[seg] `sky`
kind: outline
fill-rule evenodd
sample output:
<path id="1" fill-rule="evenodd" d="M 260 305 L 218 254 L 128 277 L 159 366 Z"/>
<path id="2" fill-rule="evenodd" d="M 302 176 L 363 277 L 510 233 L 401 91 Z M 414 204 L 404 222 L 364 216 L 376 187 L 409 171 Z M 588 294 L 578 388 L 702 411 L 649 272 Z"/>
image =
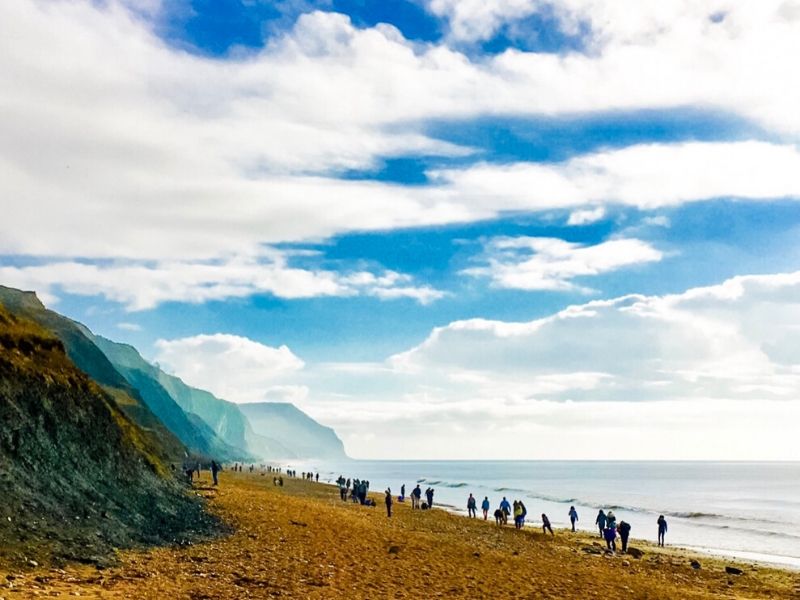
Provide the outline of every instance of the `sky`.
<path id="1" fill-rule="evenodd" d="M 339 433 L 350 455 L 359 458 L 800 460 L 795 428 L 800 416 L 800 203 L 800 0 L 636 0 L 171 0 L 6 0 L 0 7 L 0 284 L 35 290 L 47 305 L 112 339 L 134 344 L 146 358 L 195 385 L 233 402 L 290 401 Z"/>

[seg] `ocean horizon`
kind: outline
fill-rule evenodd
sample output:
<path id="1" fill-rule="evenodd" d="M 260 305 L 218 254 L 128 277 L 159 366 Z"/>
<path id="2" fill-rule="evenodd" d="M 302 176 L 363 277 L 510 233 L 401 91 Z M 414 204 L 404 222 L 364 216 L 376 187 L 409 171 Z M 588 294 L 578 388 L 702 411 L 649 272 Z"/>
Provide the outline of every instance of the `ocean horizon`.
<path id="1" fill-rule="evenodd" d="M 510 501 L 520 499 L 528 509 L 527 527 L 541 527 L 541 514 L 546 513 L 555 528 L 569 528 L 568 509 L 574 505 L 579 513 L 578 530 L 596 532 L 595 519 L 599 509 L 613 510 L 619 520 L 632 524 L 632 546 L 638 539 L 656 543 L 656 518 L 662 513 L 668 520 L 667 544 L 743 560 L 800 568 L 800 461 L 692 461 L 586 460 L 382 460 L 347 459 L 342 461 L 298 461 L 281 463 L 298 470 L 311 470 L 320 473 L 320 481 L 331 483 L 340 475 L 370 480 L 370 491 L 380 492 L 389 487 L 397 498 L 404 483 L 407 496 L 417 483 L 424 489 L 434 487 L 434 506 L 466 515 L 467 498 L 471 492 L 479 503 L 487 496 L 491 505 L 489 518 L 504 496 Z"/>

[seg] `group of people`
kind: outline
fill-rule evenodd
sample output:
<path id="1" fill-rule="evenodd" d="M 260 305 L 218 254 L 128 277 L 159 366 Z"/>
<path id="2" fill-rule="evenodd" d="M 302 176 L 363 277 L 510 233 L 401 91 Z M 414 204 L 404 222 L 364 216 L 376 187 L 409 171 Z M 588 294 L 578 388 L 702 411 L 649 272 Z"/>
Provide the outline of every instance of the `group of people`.
<path id="1" fill-rule="evenodd" d="M 312 481 L 316 480 L 317 484 L 319 481 L 319 473 L 307 472 L 308 473 L 304 472 L 301 474 L 301 478 L 305 480 Z"/>
<path id="2" fill-rule="evenodd" d="M 617 547 L 616 541 L 619 537 L 622 553 L 627 552 L 631 529 L 631 525 L 623 520 L 617 521 L 616 515 L 610 509 L 607 513 L 601 508 L 595 521 L 600 537 L 606 541 L 608 550 L 616 553 Z M 515 529 L 523 529 L 527 515 L 527 508 L 522 500 L 515 500 L 511 504 L 505 496 L 493 514 L 497 525 L 506 525 L 513 514 Z M 375 505 L 367 498 L 370 482 L 353 479 L 351 489 L 351 480 L 340 476 L 336 481 L 339 487 L 341 500 L 345 501 L 349 498 L 356 503 Z M 430 486 L 424 491 L 426 502 L 422 501 L 422 490 L 418 483 L 410 493 L 412 509 L 428 509 L 433 507 L 434 489 Z M 663 514 L 657 520 L 659 546 L 664 546 L 667 529 L 667 522 Z M 471 492 L 467 499 L 467 510 L 469 518 L 477 518 L 477 500 Z M 388 517 L 391 517 L 394 500 L 390 487 L 384 491 L 384 501 Z M 543 534 L 555 535 L 551 523 L 547 515 L 542 512 L 541 517 Z M 567 514 L 574 533 L 579 516 L 575 506 L 571 506 Z M 487 495 L 480 504 L 484 520 L 488 520 L 491 504 Z M 405 484 L 402 484 L 396 501 L 405 502 Z"/>
<path id="3" fill-rule="evenodd" d="M 340 497 L 343 502 L 349 499 L 362 505 L 372 504 L 372 501 L 368 498 L 369 486 L 369 480 L 360 480 L 356 478 L 351 479 L 349 478 L 345 479 L 343 475 L 340 475 L 336 482 L 339 489 Z M 318 482 L 318 473 L 317 480 Z"/>
<path id="4" fill-rule="evenodd" d="M 187 478 L 189 484 L 192 485 L 195 475 L 199 478 L 202 466 L 199 462 L 195 464 L 184 464 L 182 469 Z M 218 473 L 222 470 L 222 466 L 214 460 L 211 460 L 209 467 L 212 475 L 213 485 L 218 486 Z"/>

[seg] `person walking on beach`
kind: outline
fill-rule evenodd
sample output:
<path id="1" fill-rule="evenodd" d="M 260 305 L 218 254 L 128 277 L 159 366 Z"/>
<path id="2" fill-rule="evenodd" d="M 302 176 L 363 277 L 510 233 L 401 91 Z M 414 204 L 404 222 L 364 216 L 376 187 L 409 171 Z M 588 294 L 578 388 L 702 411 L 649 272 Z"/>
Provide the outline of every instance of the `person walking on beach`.
<path id="1" fill-rule="evenodd" d="M 420 507 L 421 493 L 421 489 L 418 483 L 412 491 L 412 509 L 419 509 Z"/>
<path id="2" fill-rule="evenodd" d="M 576 523 L 579 519 L 578 518 L 578 514 L 574 506 L 571 506 L 568 514 L 571 524 L 573 533 L 576 531 Z"/>
<path id="3" fill-rule="evenodd" d="M 482 509 L 484 520 L 488 520 L 488 514 L 490 507 L 490 503 L 487 496 L 486 496 L 482 502 Z"/>
<path id="4" fill-rule="evenodd" d="M 520 530 L 522 527 L 523 519 L 522 515 L 523 513 L 521 503 L 516 500 L 513 503 L 513 512 L 515 528 Z"/>
<path id="5" fill-rule="evenodd" d="M 524 526 L 525 521 L 527 514 L 527 509 L 523 502 L 520 499 L 519 504 L 522 512 L 521 517 L 521 527 Z"/>
<path id="6" fill-rule="evenodd" d="M 213 483 L 214 487 L 218 485 L 218 472 L 222 469 L 216 461 L 212 460 L 211 463 L 211 468 Z"/>
<path id="7" fill-rule="evenodd" d="M 401 487 L 399 500 L 402 502 L 405 498 L 405 484 L 402 484 Z"/>
<path id="8" fill-rule="evenodd" d="M 607 519 L 604 510 L 600 509 L 596 519 L 596 525 L 598 526 L 600 537 L 604 537 L 604 531 L 606 527 L 606 523 Z"/>
<path id="9" fill-rule="evenodd" d="M 616 517 L 613 512 L 614 511 L 609 511 L 606 515 L 606 527 L 609 528 L 616 530 L 617 525 L 616 524 Z"/>
<path id="10" fill-rule="evenodd" d="M 503 524 L 507 524 L 508 517 L 511 513 L 511 506 L 506 497 L 503 498 L 500 504 L 500 509 L 503 514 Z"/>
<path id="11" fill-rule="evenodd" d="M 542 525 L 543 531 L 543 532 L 546 536 L 547 531 L 549 531 L 554 538 L 554 533 L 550 522 L 549 519 L 546 514 L 542 513 L 541 517 L 542 519 L 543 527 Z"/>
<path id="12" fill-rule="evenodd" d="M 621 541 L 622 552 L 625 553 L 627 552 L 628 542 L 630 531 L 632 526 L 623 520 L 619 524 L 618 528 L 619 534 Z"/>
<path id="13" fill-rule="evenodd" d="M 658 528 L 658 545 L 662 547 L 665 545 L 664 539 L 666 533 L 668 529 L 667 522 L 664 515 L 660 515 L 657 520 Z"/>
<path id="14" fill-rule="evenodd" d="M 392 517 L 392 507 L 393 501 L 390 487 L 385 490 L 385 503 L 387 511 L 387 517 Z"/>
<path id="15" fill-rule="evenodd" d="M 467 502 L 468 514 L 470 518 L 476 518 L 477 514 L 476 500 L 471 492 L 470 492 L 469 497 Z"/>
<path id="16" fill-rule="evenodd" d="M 614 552 L 616 551 L 616 545 L 615 541 L 616 537 L 616 530 L 609 527 L 606 527 L 603 533 L 604 538 L 607 544 L 608 549 Z"/>
<path id="17" fill-rule="evenodd" d="M 429 487 L 426 491 L 426 496 L 428 507 L 429 509 L 433 508 L 434 489 Z"/>

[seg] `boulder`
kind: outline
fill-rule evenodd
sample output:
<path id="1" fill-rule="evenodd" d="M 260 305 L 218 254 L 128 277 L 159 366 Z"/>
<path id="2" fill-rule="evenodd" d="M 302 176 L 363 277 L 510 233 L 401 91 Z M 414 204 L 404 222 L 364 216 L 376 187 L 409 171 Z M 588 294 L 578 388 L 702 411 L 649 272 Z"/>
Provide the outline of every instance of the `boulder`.
<path id="1" fill-rule="evenodd" d="M 640 559 L 644 554 L 645 553 L 641 550 L 637 548 L 632 547 L 628 547 L 626 553 L 636 559 Z"/>
<path id="2" fill-rule="evenodd" d="M 740 575 L 744 572 L 742 570 L 736 567 L 730 566 L 726 566 L 724 571 L 728 574 L 735 575 Z"/>
<path id="3" fill-rule="evenodd" d="M 696 570 L 702 569 L 701 568 L 701 564 L 700 562 L 696 560 L 692 560 L 690 563 L 691 567 Z"/>

